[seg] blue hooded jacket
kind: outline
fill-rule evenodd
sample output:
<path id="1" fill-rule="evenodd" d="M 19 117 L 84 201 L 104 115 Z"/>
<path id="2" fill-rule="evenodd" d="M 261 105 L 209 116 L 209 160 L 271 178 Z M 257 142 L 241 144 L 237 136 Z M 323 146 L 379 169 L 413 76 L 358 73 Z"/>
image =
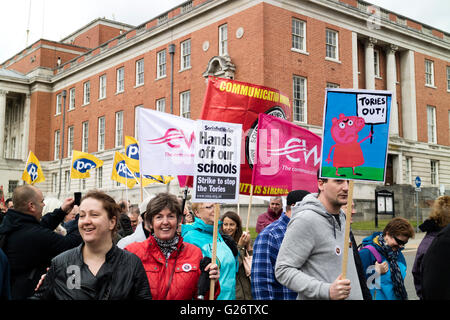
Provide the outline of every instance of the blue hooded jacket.
<path id="1" fill-rule="evenodd" d="M 382 275 L 378 279 L 375 273 L 374 267 L 376 260 L 375 256 L 370 251 L 370 250 L 364 247 L 371 244 L 379 253 L 382 259 L 381 264 L 387 259 L 383 256 L 378 239 L 379 236 L 382 236 L 382 232 L 376 232 L 362 240 L 362 247 L 359 252 L 367 281 L 368 288 L 370 289 L 373 300 L 399 300 L 394 292 L 394 288 L 391 276 L 390 265 L 388 272 Z M 403 249 L 399 249 L 398 258 L 397 262 L 403 279 L 404 280 L 406 276 L 406 261 L 401 251 Z"/>
<path id="2" fill-rule="evenodd" d="M 217 300 L 235 300 L 236 275 L 239 265 L 238 258 L 234 256 L 231 250 L 225 242 L 219 232 L 218 234 L 217 241 L 217 250 L 216 255 L 217 259 L 216 263 L 219 267 L 220 271 L 220 276 L 219 281 L 221 290 Z M 185 242 L 190 243 L 200 248 L 204 257 L 212 257 L 212 248 L 213 232 L 214 226 L 206 224 L 200 219 L 195 219 L 195 222 L 191 224 L 183 224 L 181 234 Z"/>

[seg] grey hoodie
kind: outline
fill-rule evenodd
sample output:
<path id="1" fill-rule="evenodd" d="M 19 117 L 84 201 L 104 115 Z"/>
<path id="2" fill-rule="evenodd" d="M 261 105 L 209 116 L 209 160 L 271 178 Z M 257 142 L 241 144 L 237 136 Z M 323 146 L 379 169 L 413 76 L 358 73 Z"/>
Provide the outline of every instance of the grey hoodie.
<path id="1" fill-rule="evenodd" d="M 310 194 L 292 208 L 292 216 L 287 228 L 283 241 L 278 254 L 275 269 L 275 276 L 281 284 L 298 293 L 297 300 L 328 300 L 331 283 L 335 281 L 342 272 L 342 261 L 344 240 L 345 216 L 341 209 L 340 214 L 340 226 L 332 215 L 328 213 L 323 205 L 317 198 L 317 194 Z M 362 293 L 354 260 L 353 251 L 349 248 L 348 253 L 347 277 L 351 282 L 351 291 L 348 300 L 363 300 Z"/>

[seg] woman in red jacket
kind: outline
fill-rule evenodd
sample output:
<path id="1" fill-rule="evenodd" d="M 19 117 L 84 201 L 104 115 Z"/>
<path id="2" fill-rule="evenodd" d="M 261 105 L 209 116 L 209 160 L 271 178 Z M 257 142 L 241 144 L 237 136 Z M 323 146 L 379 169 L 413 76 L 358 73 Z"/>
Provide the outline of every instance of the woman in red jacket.
<path id="1" fill-rule="evenodd" d="M 150 285 L 153 300 L 183 300 L 198 299 L 199 294 L 198 283 L 202 272 L 200 264 L 206 264 L 202 254 L 201 249 L 191 244 L 183 242 L 183 238 L 177 234 L 177 227 L 181 221 L 182 215 L 180 204 L 176 196 L 168 193 L 158 193 L 148 204 L 144 219 L 152 226 L 152 234 L 144 241 L 130 244 L 125 249 L 137 255 L 142 260 Z M 217 281 L 219 277 L 218 265 L 209 263 L 203 270 L 209 273 L 207 288 L 211 279 Z M 220 291 L 220 286 L 216 282 L 216 298 Z M 207 298 L 209 294 L 200 293 Z"/>

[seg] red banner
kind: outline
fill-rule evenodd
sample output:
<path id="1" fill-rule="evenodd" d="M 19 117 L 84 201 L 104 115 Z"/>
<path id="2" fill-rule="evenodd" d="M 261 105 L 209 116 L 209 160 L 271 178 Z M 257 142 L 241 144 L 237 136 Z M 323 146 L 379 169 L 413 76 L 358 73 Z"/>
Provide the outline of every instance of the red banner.
<path id="1" fill-rule="evenodd" d="M 317 170 L 319 169 L 321 157 L 321 138 L 317 135 L 288 121 L 279 118 L 264 114 L 259 114 L 259 121 L 256 162 L 253 168 L 253 177 L 254 191 L 270 196 L 277 195 L 286 195 L 293 190 L 306 190 L 312 193 L 317 192 Z"/>
<path id="2" fill-rule="evenodd" d="M 252 179 L 252 169 L 256 153 L 256 149 L 258 122 L 258 114 L 263 113 L 291 121 L 290 105 L 289 98 L 278 90 L 271 88 L 243 82 L 228 79 L 209 77 L 207 90 L 205 94 L 202 110 L 201 119 L 237 123 L 243 124 L 243 130 L 241 146 L 240 193 L 248 195 L 250 192 L 250 187 Z M 256 192 L 256 187 L 254 190 L 253 195 L 266 195 L 261 192 Z M 285 194 L 283 190 L 279 189 L 280 195 Z"/>

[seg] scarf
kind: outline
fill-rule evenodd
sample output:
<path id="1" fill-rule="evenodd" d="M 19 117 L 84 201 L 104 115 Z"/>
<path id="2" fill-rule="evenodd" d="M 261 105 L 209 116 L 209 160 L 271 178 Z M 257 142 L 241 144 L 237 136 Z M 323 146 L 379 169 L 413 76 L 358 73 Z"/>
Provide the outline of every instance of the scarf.
<path id="1" fill-rule="evenodd" d="M 173 238 L 169 240 L 162 240 L 158 238 L 153 234 L 152 234 L 161 251 L 165 257 L 167 259 L 168 259 L 171 253 L 177 249 L 179 238 L 176 234 L 174 238 Z"/>
<path id="2" fill-rule="evenodd" d="M 387 245 L 382 235 L 378 236 L 378 241 L 380 245 L 382 255 L 386 258 L 389 264 L 391 272 L 391 279 L 393 283 L 394 287 L 394 292 L 397 297 L 401 300 L 407 300 L 408 298 L 404 283 L 398 263 L 398 257 L 399 251 L 394 251 L 391 247 Z"/>

